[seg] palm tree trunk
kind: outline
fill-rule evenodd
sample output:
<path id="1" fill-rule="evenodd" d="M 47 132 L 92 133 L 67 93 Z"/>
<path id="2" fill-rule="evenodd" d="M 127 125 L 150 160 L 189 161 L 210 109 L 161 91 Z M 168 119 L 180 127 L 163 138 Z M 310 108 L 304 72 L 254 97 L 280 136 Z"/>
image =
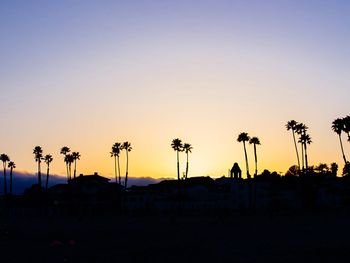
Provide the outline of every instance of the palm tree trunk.
<path id="1" fill-rule="evenodd" d="M 254 148 L 255 162 L 255 176 L 257 176 L 257 155 L 256 148 L 256 144 L 254 144 Z"/>
<path id="2" fill-rule="evenodd" d="M 342 153 L 345 164 L 347 163 L 347 162 L 344 152 L 342 141 L 341 134 L 339 134 L 339 139 Z"/>
<path id="3" fill-rule="evenodd" d="M 304 173 L 304 150 L 303 143 L 301 144 L 302 156 L 302 170 Z"/>
<path id="4" fill-rule="evenodd" d="M 74 164 L 74 180 L 76 177 L 76 171 L 77 163 L 77 159 L 75 159 Z"/>
<path id="5" fill-rule="evenodd" d="M 46 183 L 45 187 L 46 193 L 48 189 L 49 174 L 49 166 L 48 164 L 47 169 Z"/>
<path id="6" fill-rule="evenodd" d="M 69 173 L 68 162 L 66 162 L 67 178 L 68 183 L 69 181 L 70 177 L 69 179 Z"/>
<path id="7" fill-rule="evenodd" d="M 307 151 L 307 147 L 306 143 L 304 143 L 305 153 L 305 162 L 306 172 L 308 169 L 308 160 Z"/>
<path id="8" fill-rule="evenodd" d="M 245 143 L 243 140 L 244 150 L 246 163 L 247 177 L 249 180 L 250 178 L 249 170 L 248 159 L 246 149 Z"/>
<path id="9" fill-rule="evenodd" d="M 12 189 L 13 179 L 13 169 L 11 166 L 10 171 L 10 193 L 12 196 L 12 191 L 13 187 Z"/>
<path id="10" fill-rule="evenodd" d="M 187 154 L 187 158 L 186 169 L 185 179 L 187 179 L 188 175 L 188 169 L 189 165 L 188 158 L 188 152 L 185 154 Z"/>
<path id="11" fill-rule="evenodd" d="M 296 139 L 295 138 L 295 134 L 293 130 L 292 129 L 293 138 L 296 152 L 298 164 L 299 169 L 300 171 L 300 160 L 298 151 Z"/>
<path id="12" fill-rule="evenodd" d="M 177 151 L 177 168 L 178 180 L 180 180 L 180 175 L 179 160 L 179 151 Z"/>
<path id="13" fill-rule="evenodd" d="M 114 168 L 115 172 L 115 177 L 116 183 L 118 183 L 117 174 L 117 167 L 116 160 L 116 156 L 114 156 L 114 164 L 115 168 L 114 166 L 115 170 Z"/>
<path id="14" fill-rule="evenodd" d="M 6 172 L 6 164 L 7 163 L 3 162 L 4 176 L 4 195 L 8 194 L 7 193 L 7 187 Z"/>
<path id="15" fill-rule="evenodd" d="M 117 156 L 118 168 L 118 175 L 119 179 L 118 177 L 119 181 L 120 186 L 121 184 L 121 178 L 120 167 L 119 156 Z"/>
<path id="16" fill-rule="evenodd" d="M 71 163 L 69 163 L 69 179 L 71 180 L 72 179 L 71 176 Z"/>
<path id="17" fill-rule="evenodd" d="M 127 188 L 128 174 L 128 152 L 126 149 L 126 170 L 125 185 L 125 190 Z"/>
<path id="18" fill-rule="evenodd" d="M 38 181 L 39 189 L 41 189 L 41 184 L 42 186 L 41 181 L 41 172 L 40 163 L 40 159 L 38 162 Z"/>

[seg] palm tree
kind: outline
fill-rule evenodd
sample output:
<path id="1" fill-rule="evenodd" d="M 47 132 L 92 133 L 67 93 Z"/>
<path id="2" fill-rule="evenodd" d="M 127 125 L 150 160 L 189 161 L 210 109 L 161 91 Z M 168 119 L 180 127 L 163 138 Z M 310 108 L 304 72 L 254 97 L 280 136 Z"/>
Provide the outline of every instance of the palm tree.
<path id="1" fill-rule="evenodd" d="M 287 122 L 286 126 L 287 130 L 291 130 L 292 131 L 293 139 L 295 147 L 296 153 L 298 164 L 299 170 L 300 168 L 300 161 L 299 154 L 297 146 L 297 141 L 296 143 L 295 135 L 298 123 L 294 120 L 289 120 L 291 121 Z"/>
<path id="2" fill-rule="evenodd" d="M 79 161 L 81 156 L 79 152 L 72 152 L 72 156 L 74 161 L 74 178 L 76 178 L 76 173 L 77 161 L 78 159 Z"/>
<path id="3" fill-rule="evenodd" d="M 72 154 L 66 154 L 64 160 L 67 166 L 67 178 L 68 182 L 72 179 L 71 174 L 71 165 L 74 161 L 74 158 Z"/>
<path id="4" fill-rule="evenodd" d="M 255 164 L 255 174 L 253 175 L 257 176 L 257 158 L 256 145 L 260 145 L 261 144 L 259 138 L 257 137 L 252 137 L 249 141 L 250 144 L 253 144 L 254 148 Z"/>
<path id="5" fill-rule="evenodd" d="M 113 144 L 112 147 L 110 154 L 111 154 L 111 157 L 114 157 L 114 166 L 116 183 L 118 183 L 117 180 L 117 163 L 118 165 L 118 176 L 120 186 L 121 184 L 120 166 L 119 159 L 120 152 L 122 149 L 122 144 L 117 142 Z"/>
<path id="6" fill-rule="evenodd" d="M 182 152 L 183 150 L 183 146 L 182 141 L 178 138 L 172 140 L 171 146 L 177 154 L 177 170 L 178 180 L 180 180 L 180 173 L 179 156 L 179 152 Z"/>
<path id="7" fill-rule="evenodd" d="M 128 174 L 128 162 L 129 164 L 128 157 L 128 151 L 129 153 L 132 149 L 131 144 L 127 141 L 122 144 L 122 148 L 121 149 L 126 151 L 126 170 L 125 183 L 124 187 L 127 188 Z"/>
<path id="8" fill-rule="evenodd" d="M 49 174 L 50 164 L 53 160 L 53 159 L 52 155 L 48 154 L 46 155 L 45 155 L 44 159 L 43 159 L 47 166 L 47 173 L 46 180 L 45 189 L 47 192 L 48 188 Z"/>
<path id="9" fill-rule="evenodd" d="M 299 141 L 302 145 L 303 148 L 304 146 L 305 162 L 305 167 L 307 171 L 308 169 L 308 163 L 307 148 L 307 144 L 311 144 L 312 142 L 311 138 L 309 134 L 303 133 L 302 135 L 301 133 L 301 137 L 300 135 Z"/>
<path id="10" fill-rule="evenodd" d="M 305 134 L 308 128 L 305 124 L 301 123 L 298 123 L 295 128 L 296 133 L 300 136 L 302 136 L 300 135 Z M 301 143 L 302 157 L 302 168 L 303 172 L 305 168 L 304 161 L 305 156 L 304 153 L 304 149 L 303 144 L 300 140 L 300 138 L 299 136 L 299 141 L 297 142 Z"/>
<path id="11" fill-rule="evenodd" d="M 189 161 L 188 163 L 189 157 L 189 153 L 192 153 L 193 146 L 192 148 L 191 144 L 187 143 L 184 143 L 183 148 L 183 149 L 185 152 L 187 157 L 186 168 L 185 179 L 187 179 L 188 175 Z"/>
<path id="12" fill-rule="evenodd" d="M 9 185 L 10 189 L 10 193 L 12 196 L 12 192 L 13 186 L 12 188 L 13 182 L 13 169 L 17 168 L 16 167 L 15 163 L 12 161 L 11 160 L 8 164 L 8 168 L 10 168 L 10 187 Z"/>
<path id="13" fill-rule="evenodd" d="M 70 152 L 70 148 L 66 146 L 63 146 L 61 149 L 60 153 L 64 155 L 64 161 L 66 165 L 67 177 L 68 181 L 69 179 L 69 174 L 68 165 L 68 161 L 67 163 L 68 158 L 66 158 L 66 155 Z"/>
<path id="14" fill-rule="evenodd" d="M 344 128 L 343 126 L 343 130 L 346 134 L 347 132 L 348 137 L 348 141 L 350 141 L 350 115 L 347 115 L 347 116 L 343 118 Z"/>
<path id="15" fill-rule="evenodd" d="M 38 164 L 38 181 L 39 189 L 41 189 L 41 162 L 43 155 L 43 151 L 41 147 L 40 146 L 36 146 L 33 151 L 34 156 L 35 160 Z"/>
<path id="16" fill-rule="evenodd" d="M 10 160 L 9 156 L 5 154 L 1 154 L 0 156 L 0 160 L 3 162 L 4 178 L 4 195 L 8 194 L 7 193 L 7 188 L 6 173 L 6 166 L 7 162 L 11 161 Z"/>
<path id="17" fill-rule="evenodd" d="M 332 128 L 334 132 L 338 134 L 339 139 L 342 153 L 343 159 L 346 165 L 347 161 L 344 152 L 342 141 L 341 134 L 344 128 L 344 123 L 343 119 L 337 118 L 332 123 Z"/>
<path id="18" fill-rule="evenodd" d="M 250 179 L 251 177 L 249 173 L 249 169 L 247 153 L 246 148 L 245 142 L 246 142 L 250 140 L 250 138 L 246 132 L 241 132 L 243 133 L 240 133 L 237 139 L 238 142 L 243 142 L 245 156 L 246 164 L 247 178 Z"/>

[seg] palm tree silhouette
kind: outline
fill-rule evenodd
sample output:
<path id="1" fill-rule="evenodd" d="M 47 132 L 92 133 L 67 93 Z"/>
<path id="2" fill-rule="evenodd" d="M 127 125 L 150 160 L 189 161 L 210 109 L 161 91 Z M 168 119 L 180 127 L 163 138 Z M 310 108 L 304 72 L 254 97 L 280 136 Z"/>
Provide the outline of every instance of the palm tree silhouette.
<path id="1" fill-rule="evenodd" d="M 306 170 L 308 170 L 308 161 L 307 148 L 307 144 L 311 144 L 312 142 L 311 138 L 309 134 L 304 133 L 302 134 L 301 135 L 299 139 L 300 144 L 301 143 L 304 148 L 305 166 Z"/>
<path id="2" fill-rule="evenodd" d="M 338 134 L 339 139 L 342 153 L 343 159 L 346 165 L 347 161 L 344 152 L 342 141 L 341 134 L 344 129 L 344 123 L 343 119 L 337 118 L 332 123 L 332 128 L 334 132 Z"/>
<path id="3" fill-rule="evenodd" d="M 245 142 L 249 141 L 250 139 L 250 138 L 246 132 L 241 132 L 243 133 L 240 133 L 237 139 L 238 142 L 243 142 L 245 156 L 246 166 L 247 178 L 250 179 L 251 177 L 249 173 L 249 169 L 247 153 L 246 148 Z"/>
<path id="4" fill-rule="evenodd" d="M 172 140 L 171 146 L 177 154 L 177 170 L 178 180 L 180 180 L 180 173 L 179 156 L 179 152 L 182 152 L 183 150 L 183 146 L 182 141 L 178 138 Z"/>
<path id="5" fill-rule="evenodd" d="M 48 189 L 49 173 L 50 168 L 50 164 L 53 160 L 53 159 L 52 155 L 48 154 L 44 156 L 44 159 L 43 159 L 47 166 L 47 173 L 45 187 L 46 192 Z"/>
<path id="6" fill-rule="evenodd" d="M 43 151 L 41 147 L 40 146 L 36 146 L 33 151 L 34 156 L 35 160 L 38 164 L 38 181 L 39 189 L 41 189 L 41 162 L 43 155 Z"/>
<path id="7" fill-rule="evenodd" d="M 299 154 L 297 146 L 297 141 L 296 143 L 295 135 L 298 123 L 294 120 L 291 120 L 287 122 L 286 126 L 287 130 L 291 130 L 292 131 L 293 139 L 295 147 L 296 154 L 298 163 L 299 170 L 300 168 L 300 161 Z"/>
<path id="8" fill-rule="evenodd" d="M 118 183 L 117 178 L 117 164 L 118 166 L 118 176 L 120 186 L 121 184 L 120 165 L 119 158 L 120 152 L 122 149 L 122 144 L 117 142 L 113 144 L 112 147 L 110 154 L 111 154 L 111 157 L 114 157 L 114 166 L 116 183 Z"/>
<path id="9" fill-rule="evenodd" d="M 303 134 L 306 134 L 306 132 L 308 129 L 308 128 L 305 124 L 301 123 L 297 123 L 296 127 L 295 128 L 295 132 L 300 136 Z M 304 149 L 303 143 L 300 139 L 300 137 L 299 137 L 299 141 L 297 142 L 301 143 L 302 157 L 302 170 L 304 171 L 305 169 L 304 158 L 305 160 Z"/>
<path id="10" fill-rule="evenodd" d="M 12 196 L 13 184 L 13 169 L 17 168 L 16 167 L 15 163 L 12 161 L 11 160 L 8 164 L 8 168 L 10 169 L 10 183 L 9 187 L 10 189 L 10 193 Z"/>
<path id="11" fill-rule="evenodd" d="M 4 195 L 8 194 L 7 193 L 7 187 L 6 172 L 6 166 L 7 162 L 11 161 L 10 160 L 9 156 L 5 154 L 1 154 L 0 156 L 0 160 L 3 162 L 4 178 Z"/>
<path id="12" fill-rule="evenodd" d="M 347 116 L 343 118 L 344 128 L 343 126 L 343 130 L 346 134 L 347 132 L 348 137 L 348 141 L 350 141 L 350 115 L 347 115 Z"/>
<path id="13" fill-rule="evenodd" d="M 123 187 L 127 188 L 128 174 L 128 166 L 129 162 L 128 157 L 128 151 L 129 153 L 132 149 L 131 144 L 127 141 L 122 144 L 122 148 L 121 149 L 126 151 L 126 171 L 125 182 L 125 186 Z"/>
<path id="14" fill-rule="evenodd" d="M 72 156 L 74 161 L 74 178 L 76 178 L 76 173 L 77 161 L 78 159 L 79 161 L 81 156 L 79 152 L 72 152 Z"/>
<path id="15" fill-rule="evenodd" d="M 257 165 L 257 158 L 256 145 L 260 145 L 261 144 L 259 138 L 257 137 L 252 137 L 249 141 L 250 144 L 253 144 L 254 148 L 255 164 L 255 172 L 254 176 L 257 176 L 257 170 L 258 172 Z"/>
<path id="16" fill-rule="evenodd" d="M 188 163 L 189 157 L 189 153 L 192 153 L 193 146 L 192 148 L 191 144 L 187 143 L 184 143 L 183 148 L 184 152 L 185 151 L 187 159 L 186 165 L 186 169 L 185 178 L 186 179 L 188 178 L 188 174 L 189 162 Z"/>
<path id="17" fill-rule="evenodd" d="M 71 165 L 74 161 L 74 158 L 72 154 L 66 154 L 64 160 L 68 168 L 67 173 L 67 178 L 68 182 L 72 179 L 71 174 Z"/>
<path id="18" fill-rule="evenodd" d="M 68 158 L 66 158 L 66 155 L 70 152 L 70 148 L 66 146 L 63 146 L 60 151 L 61 152 L 59 153 L 64 155 L 64 161 L 66 165 L 67 176 L 68 182 L 69 180 L 69 172 L 68 168 L 69 170 L 68 166 L 69 162 L 68 163 Z"/>

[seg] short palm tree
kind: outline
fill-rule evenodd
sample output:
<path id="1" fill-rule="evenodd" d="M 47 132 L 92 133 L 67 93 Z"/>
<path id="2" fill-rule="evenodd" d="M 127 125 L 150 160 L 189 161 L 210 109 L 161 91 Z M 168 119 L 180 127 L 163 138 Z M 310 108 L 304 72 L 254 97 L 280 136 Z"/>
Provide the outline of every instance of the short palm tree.
<path id="1" fill-rule="evenodd" d="M 128 176 L 128 167 L 129 163 L 128 154 L 132 149 L 131 144 L 127 141 L 122 144 L 122 148 L 121 149 L 126 151 L 126 173 L 124 187 L 127 188 Z"/>
<path id="2" fill-rule="evenodd" d="M 79 152 L 72 152 L 72 156 L 74 161 L 74 178 L 76 178 L 76 172 L 77 164 L 77 160 L 81 160 L 80 159 L 81 156 Z"/>
<path id="3" fill-rule="evenodd" d="M 11 160 L 8 164 L 8 168 L 10 169 L 10 186 L 9 184 L 10 191 L 11 196 L 13 192 L 13 190 L 12 192 L 13 188 L 13 169 L 17 168 L 16 167 L 15 163 L 12 161 Z"/>
<path id="4" fill-rule="evenodd" d="M 303 142 L 300 140 L 300 136 L 303 134 L 306 134 L 306 132 L 308 129 L 308 128 L 305 124 L 301 123 L 298 123 L 295 128 L 296 133 L 299 135 L 299 141 L 297 142 L 301 143 L 302 159 L 302 169 L 304 172 L 305 166 L 305 158 Z"/>
<path id="5" fill-rule="evenodd" d="M 191 144 L 187 143 L 184 143 L 183 148 L 184 152 L 185 151 L 187 159 L 186 165 L 186 169 L 185 178 L 186 179 L 188 178 L 188 174 L 189 162 L 189 153 L 192 153 L 193 146 L 192 148 Z"/>
<path id="6" fill-rule="evenodd" d="M 60 151 L 60 153 L 64 155 L 64 161 L 66 165 L 67 178 L 69 181 L 69 169 L 68 167 L 69 163 L 67 162 L 68 158 L 66 158 L 66 155 L 70 152 L 70 148 L 66 146 L 63 146 Z"/>
<path id="7" fill-rule="evenodd" d="M 178 138 L 172 140 L 171 146 L 177 154 L 177 170 L 178 180 L 180 180 L 180 173 L 179 156 L 179 152 L 182 152 L 183 150 L 183 146 L 182 141 Z"/>
<path id="8" fill-rule="evenodd" d="M 66 154 L 64 160 L 68 168 L 67 173 L 67 178 L 68 182 L 72 179 L 71 174 L 71 166 L 74 161 L 74 158 L 72 154 Z"/>
<path id="9" fill-rule="evenodd" d="M 296 131 L 298 123 L 294 120 L 291 120 L 287 122 L 286 126 L 287 130 L 291 130 L 292 131 L 293 139 L 295 147 L 295 148 L 297 159 L 299 170 L 300 168 L 300 161 L 299 154 L 297 146 L 297 144 L 295 136 Z"/>
<path id="10" fill-rule="evenodd" d="M 43 151 L 41 147 L 40 146 L 36 146 L 33 151 L 34 156 L 35 160 L 38 164 L 38 181 L 39 189 L 41 189 L 41 163 L 43 156 Z"/>
<path id="11" fill-rule="evenodd" d="M 343 119 L 337 118 L 332 123 L 332 128 L 334 132 L 338 134 L 339 139 L 342 153 L 343 159 L 346 165 L 347 161 L 344 152 L 342 141 L 341 133 L 343 132 L 344 128 L 344 123 Z"/>
<path id="12" fill-rule="evenodd" d="M 119 157 L 121 149 L 122 151 L 122 147 L 121 143 L 115 142 L 112 146 L 112 148 L 110 153 L 112 158 L 113 156 L 114 158 L 115 178 L 117 184 L 119 180 L 119 184 L 121 185 L 121 181 L 120 166 Z M 118 168 L 118 181 L 117 178 L 117 166 Z"/>
<path id="13" fill-rule="evenodd" d="M 7 162 L 11 161 L 10 160 L 9 156 L 5 154 L 1 154 L 0 157 L 0 159 L 3 163 L 4 179 L 4 195 L 8 194 L 7 193 L 7 185 L 6 174 L 6 170 Z"/>
<path id="14" fill-rule="evenodd" d="M 247 153 L 246 148 L 245 142 L 248 142 L 250 139 L 249 135 L 247 134 L 249 133 L 243 132 L 241 133 L 240 133 L 237 139 L 238 142 L 243 142 L 244 150 L 246 165 L 247 178 L 250 179 L 251 177 L 249 173 L 249 169 Z"/>
<path id="15" fill-rule="evenodd" d="M 299 142 L 303 145 L 301 146 L 305 148 L 304 149 L 305 167 L 307 171 L 308 169 L 308 161 L 307 148 L 307 144 L 311 144 L 312 142 L 311 138 L 309 134 L 304 133 L 300 135 Z"/>
<path id="16" fill-rule="evenodd" d="M 257 176 L 258 169 L 257 168 L 257 156 L 256 145 L 260 145 L 261 144 L 259 138 L 257 137 L 252 137 L 249 141 L 250 144 L 253 144 L 254 148 L 255 164 L 255 174 L 253 175 Z"/>
<path id="17" fill-rule="evenodd" d="M 45 187 L 46 192 L 48 189 L 49 176 L 50 164 L 53 160 L 53 159 L 52 155 L 48 154 L 44 156 L 44 159 L 43 159 L 47 166 L 47 173 Z"/>

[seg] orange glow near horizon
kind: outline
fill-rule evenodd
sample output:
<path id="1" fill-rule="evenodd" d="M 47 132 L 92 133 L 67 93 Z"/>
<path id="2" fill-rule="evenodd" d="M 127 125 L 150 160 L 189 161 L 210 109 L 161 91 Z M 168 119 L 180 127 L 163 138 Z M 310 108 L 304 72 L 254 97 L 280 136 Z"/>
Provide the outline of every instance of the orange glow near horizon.
<path id="1" fill-rule="evenodd" d="M 0 46 L 0 74 L 2 94 L 2 122 L 0 152 L 8 154 L 17 165 L 18 170 L 36 172 L 36 165 L 32 153 L 34 147 L 39 144 L 45 152 L 54 155 L 50 172 L 64 176 L 66 171 L 60 149 L 64 145 L 82 154 L 78 165 L 78 173 L 89 174 L 95 172 L 114 178 L 114 165 L 109 153 L 114 142 L 130 141 L 133 149 L 130 153 L 130 177 L 177 178 L 176 155 L 170 146 L 172 139 L 179 138 L 193 145 L 193 151 L 190 155 L 189 176 L 206 176 L 219 177 L 227 174 L 234 162 L 238 162 L 245 176 L 245 163 L 242 143 L 237 143 L 237 136 L 241 131 L 260 138 L 261 144 L 258 148 L 258 168 L 261 173 L 264 169 L 285 173 L 290 166 L 297 163 L 291 133 L 285 129 L 285 124 L 292 119 L 307 124 L 313 143 L 308 147 L 310 164 L 338 162 L 340 170 L 343 165 L 337 136 L 331 129 L 332 120 L 349 114 L 348 99 L 350 95 L 348 48 L 350 43 L 348 31 L 349 20 L 347 4 L 326 2 L 315 5 L 307 2 L 263 1 L 116 1 L 100 3 L 96 1 L 76 1 L 68 4 L 62 1 L 14 3 L 7 1 L 0 3 L 0 28 L 2 35 Z M 250 172 L 254 171 L 253 147 L 247 144 Z M 344 136 L 345 153 L 350 159 L 350 145 Z M 186 155 L 181 153 L 181 172 L 185 171 Z M 125 152 L 121 156 L 122 175 L 125 169 Z"/>

